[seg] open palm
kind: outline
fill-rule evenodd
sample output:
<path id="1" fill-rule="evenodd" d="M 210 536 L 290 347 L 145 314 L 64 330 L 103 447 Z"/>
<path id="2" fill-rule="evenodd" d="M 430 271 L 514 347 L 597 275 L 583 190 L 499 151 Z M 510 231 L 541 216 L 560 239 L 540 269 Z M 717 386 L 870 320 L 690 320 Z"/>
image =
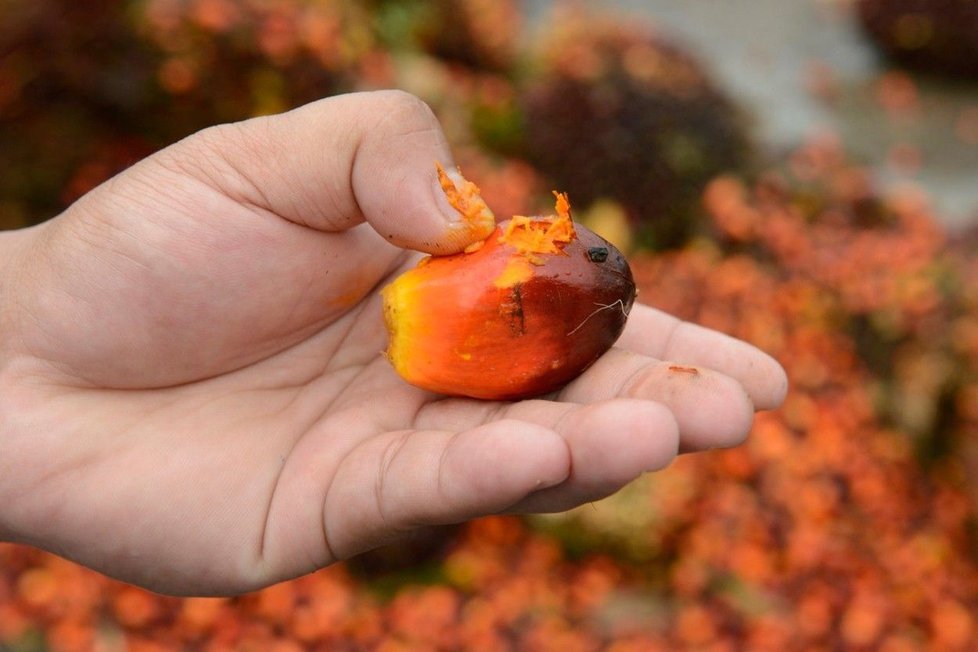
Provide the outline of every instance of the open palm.
<path id="1" fill-rule="evenodd" d="M 56 552 L 117 577 L 161 591 L 180 593 L 236 593 L 293 577 L 397 538 L 419 526 L 456 522 L 492 512 L 561 510 L 607 495 L 644 472 L 666 466 L 678 451 L 736 444 L 748 433 L 754 408 L 775 407 L 784 396 L 785 378 L 776 362 L 747 344 L 636 305 L 619 345 L 558 394 L 521 402 L 491 402 L 440 397 L 406 385 L 380 355 L 387 343 L 376 289 L 414 259 L 408 249 L 440 253 L 458 252 L 471 239 L 440 195 L 432 163 L 451 159 L 437 122 L 424 105 L 401 92 L 337 96 L 286 114 L 208 129 L 149 158 L 93 191 L 56 219 L 32 230 L 7 234 L 0 319 L 8 336 L 0 349 L 0 535 Z M 696 375 L 672 370 L 666 361 L 699 367 Z"/>

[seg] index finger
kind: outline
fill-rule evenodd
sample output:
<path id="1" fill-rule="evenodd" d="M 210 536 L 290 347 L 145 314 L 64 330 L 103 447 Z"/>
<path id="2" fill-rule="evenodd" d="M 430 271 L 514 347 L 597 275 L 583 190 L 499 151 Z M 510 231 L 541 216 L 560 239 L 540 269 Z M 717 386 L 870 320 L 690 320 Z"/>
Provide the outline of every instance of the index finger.
<path id="1" fill-rule="evenodd" d="M 773 357 L 748 343 L 715 330 L 682 320 L 663 311 L 641 304 L 635 304 L 631 311 L 624 331 L 617 344 L 621 348 L 654 358 L 713 369 L 739 381 L 757 409 L 774 409 L 783 402 L 788 388 L 787 376 L 783 368 Z"/>

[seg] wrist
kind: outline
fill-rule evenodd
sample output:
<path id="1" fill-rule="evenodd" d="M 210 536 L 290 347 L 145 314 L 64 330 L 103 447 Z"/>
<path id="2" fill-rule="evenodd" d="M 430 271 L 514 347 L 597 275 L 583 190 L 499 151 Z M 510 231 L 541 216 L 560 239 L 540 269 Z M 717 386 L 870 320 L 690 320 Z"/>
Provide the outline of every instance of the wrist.
<path id="1" fill-rule="evenodd" d="M 0 375 L 8 365 L 13 354 L 13 343 L 16 339 L 15 329 L 16 320 L 15 315 L 18 303 L 16 295 L 23 282 L 29 248 L 41 227 L 0 231 Z"/>
<path id="2" fill-rule="evenodd" d="M 0 232 L 0 541 L 14 540 L 13 530 L 9 521 L 11 497 L 17 495 L 14 478 L 18 475 L 15 471 L 16 464 L 11 453 L 18 436 L 19 411 L 15 406 L 19 392 L 16 387 L 14 368 L 17 355 L 18 330 L 21 320 L 17 317 L 18 307 L 21 303 L 17 297 L 22 288 L 28 267 L 29 251 L 41 227 Z"/>
<path id="3" fill-rule="evenodd" d="M 19 276 L 18 270 L 23 267 L 23 260 L 27 255 L 27 250 L 46 225 L 42 224 L 32 227 L 9 230 L 0 230 L 0 306 L 5 306 L 5 298 L 8 292 L 16 285 L 14 277 Z"/>

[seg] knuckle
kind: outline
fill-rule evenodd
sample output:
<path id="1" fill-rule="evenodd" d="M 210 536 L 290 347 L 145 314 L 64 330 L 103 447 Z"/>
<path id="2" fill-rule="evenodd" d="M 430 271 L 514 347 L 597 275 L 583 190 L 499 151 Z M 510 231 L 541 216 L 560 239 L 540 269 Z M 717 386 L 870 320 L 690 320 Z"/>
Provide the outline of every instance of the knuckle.
<path id="1" fill-rule="evenodd" d="M 409 135 L 421 132 L 438 132 L 440 127 L 437 117 L 429 105 L 419 98 L 407 92 L 398 90 L 384 91 L 378 101 L 381 110 L 376 127 L 382 137 Z"/>
<path id="2" fill-rule="evenodd" d="M 430 106 L 419 97 L 406 91 L 395 89 L 390 90 L 378 91 L 378 99 L 385 107 L 389 113 L 402 116 L 418 116 L 426 120 L 434 118 L 434 113 Z"/>

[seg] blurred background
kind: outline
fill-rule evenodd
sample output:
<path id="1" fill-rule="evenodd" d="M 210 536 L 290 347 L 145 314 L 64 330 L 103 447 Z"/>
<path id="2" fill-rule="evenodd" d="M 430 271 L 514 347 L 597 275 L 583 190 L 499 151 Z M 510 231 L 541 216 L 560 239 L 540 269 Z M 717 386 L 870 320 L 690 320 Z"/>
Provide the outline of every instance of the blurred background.
<path id="1" fill-rule="evenodd" d="M 606 500 L 560 515 L 489 518 L 445 529 L 238 599 L 166 598 L 126 586 L 34 549 L 0 544 L 0 650 L 645 650 L 972 650 L 978 637 L 978 149 L 978 3 L 967 0 L 631 0 L 598 3 L 531 0 L 88 0 L 0 0 L 0 228 L 18 228 L 51 218 L 86 191 L 146 155 L 205 126 L 284 110 L 332 93 L 396 87 L 422 96 L 439 115 L 464 173 L 479 184 L 498 216 L 546 208 L 552 187 L 569 192 L 578 217 L 628 252 L 645 302 L 753 342 L 778 358 L 788 370 L 792 387 L 783 409 L 759 415 L 752 437 L 740 448 L 688 456 Z"/>

